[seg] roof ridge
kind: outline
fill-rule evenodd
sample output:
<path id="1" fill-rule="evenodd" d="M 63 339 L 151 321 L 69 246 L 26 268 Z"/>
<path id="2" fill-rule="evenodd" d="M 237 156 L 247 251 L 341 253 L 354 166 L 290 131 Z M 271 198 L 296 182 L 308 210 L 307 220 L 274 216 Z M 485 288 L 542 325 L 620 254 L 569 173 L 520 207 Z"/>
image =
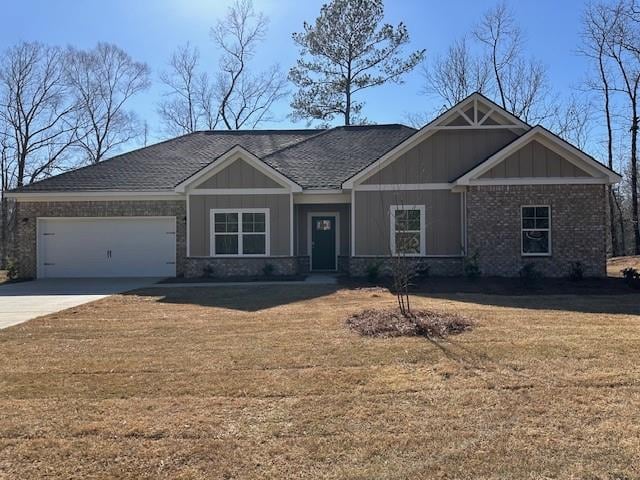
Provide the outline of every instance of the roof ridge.
<path id="1" fill-rule="evenodd" d="M 260 158 L 264 161 L 265 159 L 289 149 L 302 144 L 319 137 L 330 132 L 334 130 L 339 127 L 333 127 L 331 128 L 322 130 L 322 131 L 314 135 L 312 135 L 297 142 L 287 145 L 268 154 Z"/>

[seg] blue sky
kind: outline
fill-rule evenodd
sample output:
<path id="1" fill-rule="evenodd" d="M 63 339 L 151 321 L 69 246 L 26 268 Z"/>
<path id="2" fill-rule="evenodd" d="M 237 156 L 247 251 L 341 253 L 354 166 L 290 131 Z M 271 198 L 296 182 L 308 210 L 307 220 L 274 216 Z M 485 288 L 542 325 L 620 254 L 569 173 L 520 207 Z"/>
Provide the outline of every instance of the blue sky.
<path id="1" fill-rule="evenodd" d="M 203 64 L 214 72 L 217 54 L 209 38 L 209 28 L 225 11 L 230 2 L 218 0 L 22 0 L 18 2 L 3 2 L 0 36 L 0 49 L 23 40 L 89 48 L 99 41 L 113 42 L 126 50 L 136 59 L 147 62 L 151 68 L 154 84 L 151 89 L 134 100 L 130 105 L 150 126 L 153 140 L 164 138 L 156 112 L 156 105 L 163 92 L 157 78 L 175 47 L 188 41 L 200 48 Z M 586 60 L 578 55 L 580 20 L 585 2 L 576 0 L 514 1 L 510 4 L 526 36 L 528 50 L 548 67 L 552 87 L 562 95 L 570 93 L 585 77 L 588 67 Z M 422 0 L 386 0 L 386 20 L 391 23 L 405 22 L 411 35 L 411 48 L 426 48 L 428 56 L 444 51 L 453 40 L 470 31 L 482 13 L 497 2 L 490 0 Z M 291 40 L 291 33 L 301 30 L 303 22 L 315 19 L 323 2 L 311 0 L 254 0 L 256 9 L 264 12 L 270 19 L 270 28 L 266 41 L 254 62 L 256 68 L 278 62 L 286 71 L 294 62 L 298 53 Z M 362 98 L 367 102 L 363 113 L 370 119 L 379 123 L 405 122 L 407 114 L 434 110 L 439 102 L 420 93 L 423 82 L 420 72 L 414 71 L 406 77 L 406 83 L 402 85 L 391 84 L 367 91 Z M 265 126 L 275 128 L 304 127 L 304 123 L 293 124 L 287 117 L 289 106 L 285 99 L 274 110 L 279 120 Z"/>

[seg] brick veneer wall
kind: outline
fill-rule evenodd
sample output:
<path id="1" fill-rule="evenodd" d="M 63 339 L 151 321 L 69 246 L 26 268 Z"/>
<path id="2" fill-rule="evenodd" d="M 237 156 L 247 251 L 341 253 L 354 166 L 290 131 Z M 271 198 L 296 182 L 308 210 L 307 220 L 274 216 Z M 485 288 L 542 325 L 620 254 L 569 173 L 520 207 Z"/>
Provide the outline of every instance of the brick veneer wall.
<path id="1" fill-rule="evenodd" d="M 294 275 L 298 273 L 299 269 L 297 257 L 278 257 L 218 258 L 196 257 L 190 257 L 186 259 L 185 273 L 186 278 L 194 278 L 206 276 L 210 274 L 216 277 L 253 276 L 260 276 L 264 274 L 263 270 L 266 264 L 271 264 L 274 268 L 273 275 Z"/>
<path id="2" fill-rule="evenodd" d="M 145 200 L 146 201 L 135 201 L 84 201 L 62 202 L 19 202 L 17 213 L 18 224 L 16 241 L 15 254 L 20 276 L 24 278 L 33 278 L 37 275 L 36 258 L 36 218 L 41 217 L 106 217 L 149 216 L 176 216 L 176 271 L 178 276 L 184 274 L 186 250 L 186 206 L 184 201 Z"/>
<path id="3" fill-rule="evenodd" d="M 429 265 L 429 275 L 442 276 L 457 276 L 462 275 L 462 266 L 463 262 L 462 258 L 456 257 L 437 258 L 431 257 L 407 257 L 407 261 L 411 262 L 415 264 Z M 388 257 L 349 257 L 349 272 L 351 276 L 358 277 L 363 277 L 367 275 L 367 270 L 370 265 L 380 264 L 380 275 L 391 275 L 391 259 Z"/>
<path id="4" fill-rule="evenodd" d="M 477 186 L 469 188 L 466 201 L 468 250 L 470 254 L 478 251 L 482 275 L 517 276 L 520 269 L 525 263 L 533 263 L 538 271 L 546 276 L 563 277 L 568 275 L 571 262 L 579 261 L 584 265 L 586 276 L 606 276 L 606 242 L 605 187 L 601 185 L 526 185 L 522 186 Z M 551 242 L 552 256 L 546 257 L 521 256 L 521 205 L 551 205 Z"/>

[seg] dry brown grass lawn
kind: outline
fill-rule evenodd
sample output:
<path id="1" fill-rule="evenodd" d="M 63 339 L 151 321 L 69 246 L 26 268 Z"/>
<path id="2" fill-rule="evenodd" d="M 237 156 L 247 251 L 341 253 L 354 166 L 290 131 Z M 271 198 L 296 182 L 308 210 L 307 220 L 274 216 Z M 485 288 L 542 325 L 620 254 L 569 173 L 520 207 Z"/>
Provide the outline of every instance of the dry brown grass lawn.
<path id="1" fill-rule="evenodd" d="M 362 339 L 343 325 L 346 318 L 360 309 L 393 305 L 393 297 L 381 290 L 337 290 L 327 286 L 294 287 L 281 285 L 269 287 L 166 289 L 116 296 L 0 331 L 0 478 L 78 478 L 219 479 L 302 478 L 306 479 L 527 478 L 631 479 L 640 477 L 640 294 L 597 296 L 544 296 L 516 297 L 463 294 L 417 298 L 413 303 L 421 308 L 451 310 L 475 318 L 474 330 L 435 344 L 422 338 Z"/>

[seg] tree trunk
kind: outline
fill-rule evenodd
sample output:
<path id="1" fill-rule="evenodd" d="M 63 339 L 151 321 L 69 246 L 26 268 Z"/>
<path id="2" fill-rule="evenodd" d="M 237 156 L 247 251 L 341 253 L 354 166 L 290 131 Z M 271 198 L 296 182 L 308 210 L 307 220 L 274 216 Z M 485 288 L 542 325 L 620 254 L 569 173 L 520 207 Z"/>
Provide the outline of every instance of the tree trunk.
<path id="1" fill-rule="evenodd" d="M 638 194 L 637 149 L 638 124 L 637 107 L 636 103 L 634 100 L 633 109 L 633 116 L 631 132 L 631 181 L 632 217 L 632 224 L 634 240 L 634 255 L 640 255 L 640 234 Z"/>
<path id="2" fill-rule="evenodd" d="M 612 256 L 615 257 L 620 256 L 620 246 L 617 232 L 615 208 L 613 195 L 614 195 L 613 191 L 612 186 L 608 186 L 608 196 L 607 201 L 609 208 L 609 217 L 610 236 L 612 248 Z"/>

